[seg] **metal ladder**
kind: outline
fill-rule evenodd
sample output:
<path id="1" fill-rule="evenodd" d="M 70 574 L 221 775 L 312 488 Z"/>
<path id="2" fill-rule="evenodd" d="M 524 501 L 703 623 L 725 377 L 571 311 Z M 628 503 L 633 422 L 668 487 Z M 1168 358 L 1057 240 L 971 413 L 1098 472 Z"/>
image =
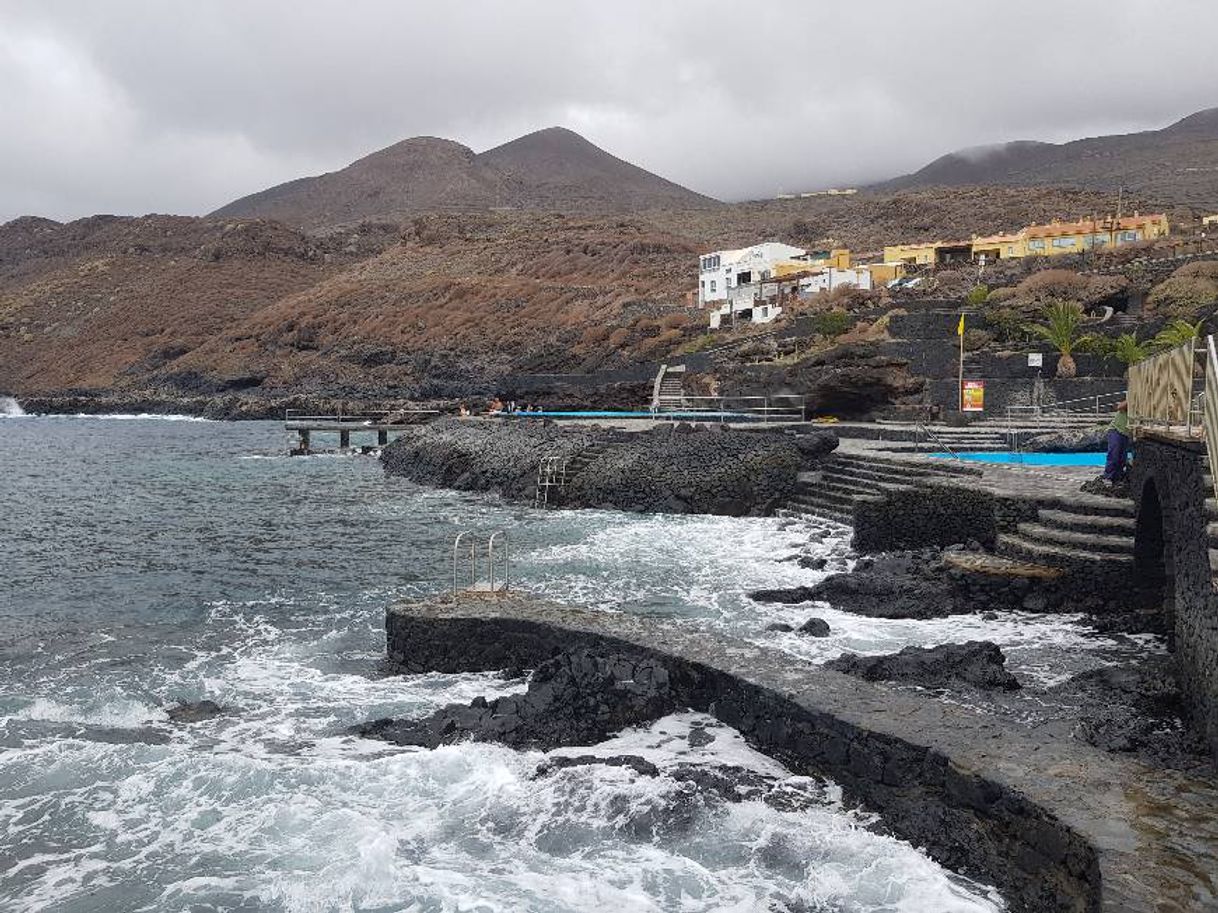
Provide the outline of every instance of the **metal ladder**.
<path id="1" fill-rule="evenodd" d="M 544 456 L 539 463 L 535 496 L 535 507 L 549 507 L 551 502 L 551 492 L 554 491 L 554 501 L 564 491 L 567 483 L 569 457 L 559 454 Z"/>
<path id="2" fill-rule="evenodd" d="M 453 545 L 452 586 L 452 596 L 456 598 L 460 593 L 492 596 L 505 595 L 510 587 L 510 559 L 507 533 L 499 529 L 480 539 L 474 530 L 464 530 L 455 537 Z M 464 553 L 462 547 L 463 540 L 468 543 L 468 557 Z"/>

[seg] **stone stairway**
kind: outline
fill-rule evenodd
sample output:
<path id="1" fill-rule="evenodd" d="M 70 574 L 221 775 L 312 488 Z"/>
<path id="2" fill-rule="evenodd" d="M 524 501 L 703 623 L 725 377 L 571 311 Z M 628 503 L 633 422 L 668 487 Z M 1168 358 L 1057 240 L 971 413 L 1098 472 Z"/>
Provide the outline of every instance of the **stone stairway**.
<path id="1" fill-rule="evenodd" d="M 848 525 L 853 522 L 853 508 L 856 500 L 871 497 L 884 490 L 897 490 L 939 482 L 959 483 L 963 479 L 981 476 L 979 468 L 960 465 L 947 461 L 941 466 L 873 455 L 836 453 L 826 459 L 813 471 L 800 474 L 798 489 L 786 506 L 779 511 L 781 515 L 825 519 Z"/>
<path id="2" fill-rule="evenodd" d="M 1067 498 L 1046 499 L 1038 509 L 1036 520 L 1018 523 L 1016 531 L 1000 534 L 997 545 L 997 554 L 1014 559 L 1052 566 L 1103 572 L 1131 569 L 1133 564 L 1134 508 L 1132 500 L 1081 494 Z"/>
<path id="3" fill-rule="evenodd" d="M 960 427 L 940 426 L 931 426 L 930 431 L 933 436 L 923 441 L 923 445 L 937 451 L 945 447 L 957 452 L 980 451 L 997 451 L 1010 449 L 1008 438 L 1001 428 L 991 427 L 964 426 Z"/>
<path id="4" fill-rule="evenodd" d="M 681 374 L 673 375 L 669 374 L 661 382 L 658 399 L 659 411 L 681 410 L 686 406 Z"/>

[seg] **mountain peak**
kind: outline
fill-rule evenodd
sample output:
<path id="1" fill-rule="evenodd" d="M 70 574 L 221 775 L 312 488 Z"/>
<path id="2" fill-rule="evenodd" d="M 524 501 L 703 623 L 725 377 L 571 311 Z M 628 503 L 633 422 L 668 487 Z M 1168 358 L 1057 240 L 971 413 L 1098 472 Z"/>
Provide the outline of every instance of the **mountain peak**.
<path id="1" fill-rule="evenodd" d="M 372 153 L 333 173 L 288 182 L 238 200 L 215 211 L 213 216 L 270 218 L 308 229 L 327 228 L 368 219 L 393 219 L 428 211 L 472 211 L 506 208 L 561 211 L 615 212 L 667 207 L 684 209 L 708 207 L 716 202 L 614 156 L 567 127 L 553 126 L 530 133 L 478 154 L 456 141 L 430 136 L 411 137 Z"/>
<path id="2" fill-rule="evenodd" d="M 1165 128 L 1128 134 L 1090 137 L 1060 144 L 1020 141 L 957 151 L 944 155 L 914 173 L 872 186 L 881 191 L 936 186 L 1036 186 L 1053 185 L 1115 193 L 1121 188 L 1139 193 L 1157 205 L 1218 199 L 1218 180 L 1212 164 L 1218 159 L 1218 107 L 1196 112 Z"/>

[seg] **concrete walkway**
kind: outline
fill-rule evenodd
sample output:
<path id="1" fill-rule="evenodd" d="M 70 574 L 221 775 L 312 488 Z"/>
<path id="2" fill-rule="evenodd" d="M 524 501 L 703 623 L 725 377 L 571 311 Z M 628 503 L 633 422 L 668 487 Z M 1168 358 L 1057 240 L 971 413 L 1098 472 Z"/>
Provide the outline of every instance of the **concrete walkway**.
<path id="1" fill-rule="evenodd" d="M 576 610 L 517 596 L 500 599 L 464 598 L 390 607 L 386 622 L 391 660 L 407 658 L 412 670 L 452 672 L 535 666 L 561 650 L 584 648 L 622 658 L 628 672 L 634 657 L 660 658 L 680 699 L 740 730 L 752 744 L 799 770 L 817 771 L 838 781 L 849 799 L 881 813 L 885 825 L 951 868 L 1000 887 L 1015 913 L 1098 910 L 1113 913 L 1197 913 L 1218 909 L 1218 790 L 1213 782 L 1178 772 L 1153 769 L 1129 757 L 1105 753 L 1073 739 L 1028 730 L 929 695 L 863 681 L 808 664 L 776 651 L 693 628 L 630 615 Z"/>

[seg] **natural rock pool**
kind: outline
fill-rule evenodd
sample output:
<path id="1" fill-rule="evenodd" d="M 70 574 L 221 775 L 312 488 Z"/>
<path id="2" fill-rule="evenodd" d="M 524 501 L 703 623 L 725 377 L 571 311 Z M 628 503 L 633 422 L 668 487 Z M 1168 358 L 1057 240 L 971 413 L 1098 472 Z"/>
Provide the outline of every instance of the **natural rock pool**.
<path id="1" fill-rule="evenodd" d="M 1128 639 L 1093 637 L 1061 618 L 1014 615 L 894 622 L 817 609 L 831 627 L 827 639 L 765 630 L 767 623 L 803 621 L 812 608 L 754 604 L 748 590 L 814 583 L 825 574 L 784 560 L 801 552 L 845 562 L 842 533 L 778 520 L 539 511 L 387 479 L 372 458 L 288 458 L 281 427 L 274 423 L 223 424 L 153 418 L 0 418 L 0 538 L 6 550 L 0 596 L 0 907 L 27 910 L 717 910 L 982 911 L 1002 909 L 992 890 L 957 878 L 842 806 L 832 784 L 793 776 L 713 720 L 682 713 L 579 753 L 644 754 L 661 774 L 592 765 L 536 775 L 546 756 L 482 743 L 419 752 L 351 738 L 347 726 L 376 716 L 420 716 L 449 703 L 523 687 L 492 675 L 381 677 L 383 607 L 393 599 L 434 592 L 449 580 L 452 536 L 461 528 L 506 528 L 512 544 L 514 584 L 555 600 L 615 611 L 661 614 L 783 648 L 796 657 L 822 662 L 846 650 L 878 654 L 907 646 L 983 637 L 1004 645 L 1014 674 L 1033 684 L 1102 664 L 1134 646 Z M 801 802 L 725 801 L 664 773 L 667 766 L 688 762 L 752 768 L 804 797 Z M 223 711 L 189 723 L 170 719 L 174 703 L 207 699 Z"/>

